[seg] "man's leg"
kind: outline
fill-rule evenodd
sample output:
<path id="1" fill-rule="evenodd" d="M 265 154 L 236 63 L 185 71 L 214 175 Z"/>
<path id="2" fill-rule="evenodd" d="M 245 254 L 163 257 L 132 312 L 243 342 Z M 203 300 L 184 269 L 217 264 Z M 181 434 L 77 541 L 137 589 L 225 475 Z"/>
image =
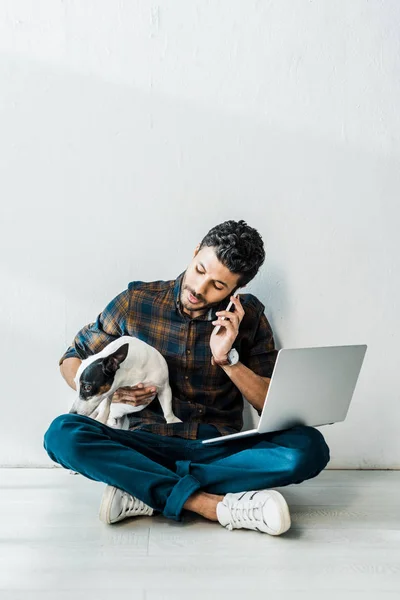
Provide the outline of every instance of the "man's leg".
<path id="1" fill-rule="evenodd" d="M 179 521 L 182 508 L 198 513 L 208 519 L 216 521 L 216 506 L 227 492 L 264 488 L 298 482 L 318 474 L 329 460 L 329 451 L 320 432 L 311 428 L 301 428 L 210 446 L 202 445 L 200 440 L 189 441 L 174 437 L 158 436 L 142 431 L 131 432 L 112 429 L 87 417 L 67 414 L 56 418 L 45 435 L 44 445 L 51 459 L 64 467 L 77 471 L 89 478 L 123 489 L 168 517 Z M 307 472 L 300 474 L 302 464 L 308 464 Z M 189 453 L 194 460 L 178 460 Z M 260 455 L 259 450 L 269 451 Z M 205 437 L 211 437 L 209 430 Z M 213 426 L 211 436 L 216 430 Z"/>
<path id="2" fill-rule="evenodd" d="M 217 520 L 216 507 L 226 493 L 266 489 L 298 483 L 316 476 L 323 470 L 329 461 L 329 449 L 321 433 L 315 428 L 299 426 L 288 430 L 255 436 L 250 438 L 217 444 L 219 447 L 214 460 L 210 454 L 211 446 L 200 446 L 201 442 L 196 442 L 192 449 L 193 460 L 177 461 L 177 473 L 182 476 L 190 474 L 200 482 L 203 493 L 195 492 L 184 504 L 185 509 L 194 511 L 212 520 Z M 217 458 L 222 448 L 231 453 L 227 456 Z"/>
<path id="3" fill-rule="evenodd" d="M 131 432 L 110 428 L 88 417 L 74 414 L 65 414 L 58 417 L 53 421 L 45 435 L 44 446 L 51 459 L 65 468 L 76 471 L 90 479 L 103 482 L 123 490 L 136 497 L 152 508 L 161 512 L 167 517 L 179 521 L 183 505 L 190 496 L 200 488 L 200 483 L 190 474 L 180 476 L 175 473 L 176 458 L 183 458 L 187 440 L 175 437 L 159 436 L 142 431 Z"/>
<path id="4" fill-rule="evenodd" d="M 194 512 L 211 521 L 218 521 L 217 514 L 217 504 L 222 501 L 224 497 L 223 495 L 217 495 L 199 491 L 190 496 L 183 506 L 184 509 Z"/>

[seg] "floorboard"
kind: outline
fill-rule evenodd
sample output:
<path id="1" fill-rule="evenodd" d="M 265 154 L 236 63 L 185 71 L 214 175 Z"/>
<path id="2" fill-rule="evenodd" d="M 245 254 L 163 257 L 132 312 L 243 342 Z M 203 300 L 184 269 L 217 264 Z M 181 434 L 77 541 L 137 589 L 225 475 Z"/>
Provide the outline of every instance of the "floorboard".
<path id="1" fill-rule="evenodd" d="M 295 598 L 299 600 L 314 598 L 329 600 L 398 598 L 400 593 L 400 471 L 324 471 L 314 480 L 280 489 L 291 508 L 292 528 L 285 536 L 276 537 L 245 530 L 227 531 L 219 525 L 187 512 L 180 523 L 160 516 L 131 519 L 112 526 L 103 525 L 98 518 L 99 502 L 104 486 L 58 468 L 48 469 L 0 469 L 0 600 L 90 600 L 112 600 L 114 593 L 125 593 L 136 600 L 174 600 L 266 598 Z"/>

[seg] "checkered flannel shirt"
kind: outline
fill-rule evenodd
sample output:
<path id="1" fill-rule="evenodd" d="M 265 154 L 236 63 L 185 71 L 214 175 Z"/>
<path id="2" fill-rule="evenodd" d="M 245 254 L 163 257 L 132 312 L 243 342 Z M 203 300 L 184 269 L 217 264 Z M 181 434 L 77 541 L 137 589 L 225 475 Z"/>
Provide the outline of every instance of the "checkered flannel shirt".
<path id="1" fill-rule="evenodd" d="M 100 351 L 109 343 L 124 335 L 135 336 L 156 348 L 165 357 L 169 370 L 169 379 L 173 396 L 173 413 L 181 419 L 182 423 L 166 424 L 157 396 L 144 410 L 130 414 L 130 430 L 140 429 L 161 435 L 197 439 L 198 424 L 213 424 L 222 435 L 239 432 L 243 426 L 243 396 L 222 368 L 211 364 L 210 337 L 214 327 L 211 322 L 216 319 L 215 312 L 226 309 L 226 301 L 211 309 L 204 316 L 193 318 L 183 312 L 180 300 L 180 290 L 184 272 L 176 280 L 148 282 L 136 281 L 129 283 L 128 288 L 114 298 L 98 316 L 96 321 L 82 328 L 59 361 L 60 366 L 65 358 L 76 357 L 82 360 Z M 264 306 L 253 294 L 241 294 L 240 299 L 245 312 L 234 346 L 238 351 L 241 362 L 255 373 L 263 377 L 271 377 L 277 356 L 272 329 L 264 313 Z"/>

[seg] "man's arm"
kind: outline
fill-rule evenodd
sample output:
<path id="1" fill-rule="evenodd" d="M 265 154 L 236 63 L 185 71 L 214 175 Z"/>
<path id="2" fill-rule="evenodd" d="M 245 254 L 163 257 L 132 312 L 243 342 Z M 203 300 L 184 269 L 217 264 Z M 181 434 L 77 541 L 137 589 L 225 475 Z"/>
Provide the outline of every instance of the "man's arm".
<path id="1" fill-rule="evenodd" d="M 246 364 L 239 362 L 235 365 L 220 365 L 249 403 L 255 408 L 260 416 L 263 407 L 278 353 L 276 349 L 272 329 L 263 311 L 265 307 L 258 301 L 257 328 L 250 347 L 242 358 Z M 215 314 L 220 318 L 212 323 L 215 325 L 220 324 L 225 328 L 225 339 L 221 336 L 218 341 L 213 333 L 211 337 L 210 344 L 214 359 L 216 355 L 225 358 L 234 341 L 245 313 L 239 298 L 231 298 L 237 308 L 233 314 L 226 311 L 220 311 Z M 225 316 L 225 320 L 220 320 L 221 316 Z"/>
<path id="2" fill-rule="evenodd" d="M 60 366 L 60 371 L 62 376 L 70 387 L 76 391 L 76 387 L 74 381 L 75 376 L 78 369 L 82 361 L 80 359 L 72 357 L 73 358 L 68 358 L 64 359 L 64 360 Z"/>
<path id="3" fill-rule="evenodd" d="M 112 300 L 98 316 L 96 321 L 82 328 L 76 335 L 72 344 L 66 351 L 59 361 L 61 374 L 71 388 L 75 390 L 74 378 L 81 362 L 86 358 L 101 351 L 107 344 L 120 337 L 126 334 L 126 324 L 129 307 L 129 291 L 125 290 Z"/>
<path id="4" fill-rule="evenodd" d="M 239 361 L 236 365 L 230 366 L 221 366 L 235 385 L 246 399 L 257 411 L 260 415 L 263 407 L 270 382 L 270 378 L 262 377 L 258 375 Z"/>

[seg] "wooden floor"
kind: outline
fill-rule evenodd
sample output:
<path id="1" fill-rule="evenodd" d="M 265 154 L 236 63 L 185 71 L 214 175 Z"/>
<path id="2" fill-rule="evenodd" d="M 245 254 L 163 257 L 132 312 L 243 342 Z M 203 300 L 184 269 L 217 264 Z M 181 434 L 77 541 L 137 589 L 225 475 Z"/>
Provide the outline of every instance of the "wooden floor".
<path id="1" fill-rule="evenodd" d="M 315 479 L 300 485 L 281 488 L 291 508 L 292 528 L 286 535 L 277 538 L 247 530 L 228 531 L 219 525 L 187 512 L 182 523 L 161 517 L 141 517 L 110 526 L 103 525 L 98 519 L 99 502 L 104 486 L 58 468 L 50 469 L 0 469 L 0 600 L 89 600 L 129 600 L 268 599 L 294 598 L 298 600 L 317 598 L 325 600 L 355 598 L 363 599 L 400 598 L 400 472 L 380 471 L 325 471 Z"/>

